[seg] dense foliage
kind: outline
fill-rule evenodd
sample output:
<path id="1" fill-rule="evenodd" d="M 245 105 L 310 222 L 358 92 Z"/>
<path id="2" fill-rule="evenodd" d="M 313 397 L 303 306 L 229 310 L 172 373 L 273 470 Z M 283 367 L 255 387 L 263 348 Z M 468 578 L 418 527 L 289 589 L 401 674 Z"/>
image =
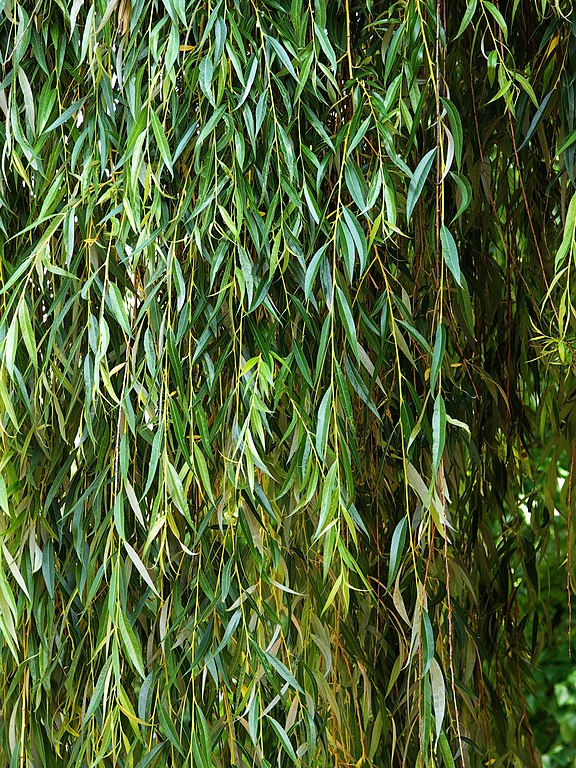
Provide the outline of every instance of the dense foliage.
<path id="1" fill-rule="evenodd" d="M 570 274 L 574 263 L 575 43 L 571 6 L 562 0 L 395 2 L 339 0 L 5 0 L 0 11 L 1 84 L 0 275 L 0 763 L 4 766 L 311 766 L 538 766 L 527 710 L 532 666 L 557 626 L 540 563 L 565 563 L 560 576 L 570 605 L 574 526 L 571 517 L 576 421 L 573 375 L 576 345 Z"/>
<path id="2" fill-rule="evenodd" d="M 540 577 L 550 614 L 552 632 L 546 639 L 545 648 L 538 657 L 538 666 L 533 671 L 533 678 L 527 698 L 529 714 L 534 724 L 534 737 L 537 748 L 541 751 L 543 768 L 562 768 L 575 765 L 576 755 L 576 677 L 573 658 L 576 651 L 573 640 L 571 654 L 569 648 L 570 633 L 569 628 L 570 617 L 566 608 L 565 575 L 552 554 L 554 548 L 550 547 L 547 556 L 540 563 Z M 562 526 L 559 531 L 561 538 L 566 530 Z"/>

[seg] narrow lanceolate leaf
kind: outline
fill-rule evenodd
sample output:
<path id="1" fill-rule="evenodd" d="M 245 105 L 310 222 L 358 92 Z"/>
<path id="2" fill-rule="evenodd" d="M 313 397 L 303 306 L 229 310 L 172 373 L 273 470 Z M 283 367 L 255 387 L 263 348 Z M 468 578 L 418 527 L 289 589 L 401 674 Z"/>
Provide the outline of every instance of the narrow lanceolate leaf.
<path id="1" fill-rule="evenodd" d="M 5 560 L 12 575 L 20 588 L 28 600 L 30 600 L 30 594 L 19 565 L 6 546 L 2 541 L 1 548 Z"/>
<path id="2" fill-rule="evenodd" d="M 9 514 L 9 504 L 6 483 L 4 478 L 0 473 L 0 508 L 4 513 Z"/>
<path id="3" fill-rule="evenodd" d="M 438 470 L 444 450 L 446 431 L 446 413 L 444 401 L 442 395 L 438 394 L 435 399 L 433 412 L 432 425 L 432 441 L 433 467 L 435 473 Z"/>
<path id="4" fill-rule="evenodd" d="M 18 73 L 18 80 L 23 94 L 25 107 L 26 120 L 31 129 L 31 130 L 34 135 L 36 131 L 35 106 L 35 102 L 30 83 L 24 69 L 19 68 Z"/>
<path id="5" fill-rule="evenodd" d="M 142 679 L 146 677 L 142 657 L 142 653 L 139 641 L 130 623 L 124 613 L 119 608 L 118 613 L 118 632 L 127 657 L 130 662 L 138 672 Z"/>
<path id="6" fill-rule="evenodd" d="M 155 111 L 150 111 L 150 120 L 155 138 L 161 155 L 168 170 L 172 173 L 172 169 L 173 163 L 167 139 L 159 119 Z"/>
<path id="7" fill-rule="evenodd" d="M 409 222 L 415 207 L 422 193 L 424 185 L 432 167 L 436 153 L 435 147 L 425 154 L 418 164 L 412 176 L 408 190 L 406 205 L 406 213 L 407 221 Z"/>
<path id="8" fill-rule="evenodd" d="M 20 303 L 18 311 L 18 316 L 20 332 L 30 359 L 34 368 L 37 368 L 37 353 L 36 342 L 27 303 L 24 299 Z"/>
<path id="9" fill-rule="evenodd" d="M 408 526 L 407 518 L 403 517 L 396 526 L 392 538 L 390 550 L 390 555 L 388 577 L 388 588 L 390 588 L 396 578 L 400 565 L 405 545 L 406 538 L 406 534 Z"/>
<path id="10" fill-rule="evenodd" d="M 116 320 L 127 335 L 131 335 L 130 323 L 124 298 L 119 288 L 115 283 L 111 283 L 109 286 L 108 296 L 112 312 Z"/>
<path id="11" fill-rule="evenodd" d="M 323 52 L 327 57 L 333 73 L 336 73 L 337 63 L 335 52 L 333 47 L 324 29 L 314 22 L 314 32 L 317 39 Z"/>
<path id="12" fill-rule="evenodd" d="M 12 378 L 14 371 L 14 363 L 18 340 L 18 321 L 17 316 L 15 313 L 9 325 L 5 339 L 4 346 L 4 363 L 9 376 Z"/>
<path id="13" fill-rule="evenodd" d="M 351 196 L 361 212 L 365 210 L 366 206 L 365 191 L 365 180 L 363 185 L 358 169 L 354 167 L 351 163 L 347 163 L 345 167 L 345 175 L 346 185 Z"/>
<path id="14" fill-rule="evenodd" d="M 434 710 L 436 734 L 436 741 L 438 741 L 442 728 L 445 713 L 446 703 L 446 694 L 443 673 L 437 661 L 433 657 L 429 671 L 432 694 L 432 698 Z"/>
<path id="15" fill-rule="evenodd" d="M 344 207 L 342 211 L 347 230 L 350 234 L 354 243 L 354 249 L 358 255 L 360 266 L 360 274 L 364 274 L 367 258 L 367 245 L 364 232 L 357 218 L 348 208 Z M 352 274 L 353 270 L 349 272 Z"/>
<path id="16" fill-rule="evenodd" d="M 325 478 L 321 497 L 320 513 L 317 528 L 315 534 L 315 538 L 319 538 L 322 534 L 329 523 L 330 515 L 333 509 L 338 490 L 338 477 L 337 479 L 338 465 L 335 461 L 328 471 Z"/>
<path id="17" fill-rule="evenodd" d="M 423 609 L 421 618 L 422 620 L 421 636 L 422 646 L 422 660 L 423 666 L 422 671 L 422 675 L 425 675 L 430 670 L 434 657 L 434 652 L 435 646 L 434 639 L 434 635 L 430 618 L 427 611 Z"/>
<path id="18" fill-rule="evenodd" d="M 431 363 L 430 376 L 430 389 L 433 393 L 435 389 L 442 363 L 445 351 L 446 337 L 446 333 L 443 325 L 438 325 L 436 330 L 435 339 Z"/>
<path id="19" fill-rule="evenodd" d="M 549 91 L 543 99 L 536 112 L 532 120 L 522 144 L 518 147 L 518 151 L 522 150 L 530 140 L 535 132 L 543 117 L 551 98 L 554 94 L 554 91 Z"/>
<path id="20" fill-rule="evenodd" d="M 574 239 L 576 231 L 576 192 L 572 197 L 569 204 L 565 220 L 563 237 L 555 258 L 555 269 L 559 270 L 564 263 L 567 254 L 574 246 Z"/>
<path id="21" fill-rule="evenodd" d="M 213 65 L 210 57 L 205 57 L 200 61 L 199 72 L 199 84 L 204 94 L 213 106 L 215 106 L 214 97 L 212 91 Z"/>
<path id="22" fill-rule="evenodd" d="M 280 741 L 282 748 L 293 762 L 297 765 L 298 761 L 295 751 L 286 732 L 279 722 L 270 715 L 266 715 L 267 718 L 271 724 Z"/>
<path id="23" fill-rule="evenodd" d="M 458 251 L 455 241 L 449 229 L 443 224 L 440 229 L 440 236 L 442 248 L 443 258 L 446 265 L 452 274 L 458 285 L 462 286 L 462 281 L 460 267 Z"/>
<path id="24" fill-rule="evenodd" d="M 454 152 L 458 169 L 460 169 L 462 161 L 463 143 L 463 131 L 461 118 L 454 104 L 448 98 L 442 98 L 441 101 L 447 112 L 449 121 L 450 128 L 454 143 Z"/>
<path id="25" fill-rule="evenodd" d="M 86 97 L 83 97 L 75 102 L 62 112 L 63 113 L 44 130 L 45 133 L 49 133 L 67 122 L 73 115 L 77 114 L 84 103 Z"/>
<path id="26" fill-rule="evenodd" d="M 160 596 L 150 577 L 146 568 L 139 555 L 128 542 L 124 541 L 123 543 L 130 558 L 145 582 L 154 593 L 159 597 Z"/>
<path id="27" fill-rule="evenodd" d="M 248 75 L 246 79 L 246 84 L 243 92 L 235 109 L 239 109 L 248 97 L 252 88 L 256 75 L 258 68 L 259 61 L 257 56 L 254 56 L 251 63 Z"/>
<path id="28" fill-rule="evenodd" d="M 323 461 L 325 457 L 328 435 L 331 417 L 332 393 L 332 387 L 329 386 L 324 395 L 320 403 L 318 410 L 315 445 L 319 458 Z"/>
<path id="29" fill-rule="evenodd" d="M 464 33 L 464 31 L 468 28 L 476 10 L 477 4 L 477 0 L 468 0 L 467 4 L 466 11 L 463 16 L 456 37 L 457 38 Z"/>
<path id="30" fill-rule="evenodd" d="M 164 749 L 166 742 L 160 742 L 153 747 L 150 752 L 146 753 L 138 763 L 136 768 L 150 768 L 155 765 L 160 765 L 156 759 L 158 756 Z"/>
<path id="31" fill-rule="evenodd" d="M 461 175 L 450 172 L 450 177 L 456 182 L 460 196 L 460 203 L 456 212 L 452 219 L 452 223 L 460 217 L 469 206 L 472 200 L 472 189 L 470 183 L 466 177 Z"/>
<path id="32" fill-rule="evenodd" d="M 329 244 L 327 242 L 316 252 L 308 265 L 306 271 L 304 289 L 305 298 L 309 300 L 311 295 L 313 286 L 320 268 L 321 262 L 325 255 Z"/>
<path id="33" fill-rule="evenodd" d="M 481 0 L 482 6 L 487 9 L 490 14 L 492 15 L 503 34 L 505 40 L 507 40 L 508 30 L 506 22 L 500 10 L 493 3 L 488 0 Z"/>
<path id="34" fill-rule="evenodd" d="M 214 495 L 205 456 L 197 443 L 193 443 L 193 452 L 194 462 L 201 487 L 209 499 L 213 502 Z"/>
<path id="35" fill-rule="evenodd" d="M 266 653 L 266 657 L 267 661 L 285 681 L 293 688 L 303 694 L 303 690 L 296 679 L 284 663 L 280 661 L 277 657 L 270 654 L 271 653 Z"/>
<path id="36" fill-rule="evenodd" d="M 340 316 L 345 332 L 346 338 L 355 356 L 358 358 L 359 354 L 358 344 L 356 328 L 349 303 L 345 295 L 338 285 L 336 287 L 336 294 L 337 304 Z"/>
<path id="37" fill-rule="evenodd" d="M 110 656 L 104 664 L 99 674 L 93 689 L 89 704 L 84 716 L 84 722 L 88 721 L 93 716 L 103 700 L 106 687 L 111 669 L 112 659 Z"/>
<path id="38" fill-rule="evenodd" d="M 454 758 L 452 754 L 448 740 L 444 731 L 443 730 L 440 734 L 438 741 L 439 750 L 443 760 L 445 768 L 455 768 L 455 763 Z"/>
<path id="39" fill-rule="evenodd" d="M 185 518 L 189 519 L 189 512 L 188 505 L 182 482 L 176 469 L 170 461 L 166 461 L 166 482 L 168 491 L 177 508 Z"/>

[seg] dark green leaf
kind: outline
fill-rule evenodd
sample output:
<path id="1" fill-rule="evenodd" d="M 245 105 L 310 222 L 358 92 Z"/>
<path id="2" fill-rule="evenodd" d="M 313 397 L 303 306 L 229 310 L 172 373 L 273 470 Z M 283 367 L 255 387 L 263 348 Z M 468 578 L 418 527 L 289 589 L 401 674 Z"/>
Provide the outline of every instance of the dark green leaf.
<path id="1" fill-rule="evenodd" d="M 406 209 L 406 213 L 407 221 L 409 222 L 415 207 L 421 195 L 424 185 L 432 167 L 436 153 L 436 148 L 434 147 L 419 162 L 411 178 L 407 196 Z"/>

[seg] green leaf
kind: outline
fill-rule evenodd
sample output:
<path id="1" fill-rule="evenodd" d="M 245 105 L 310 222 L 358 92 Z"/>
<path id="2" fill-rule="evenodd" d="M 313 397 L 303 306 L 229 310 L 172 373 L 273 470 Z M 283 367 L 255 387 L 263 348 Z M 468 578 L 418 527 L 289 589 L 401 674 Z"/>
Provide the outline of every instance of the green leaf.
<path id="1" fill-rule="evenodd" d="M 27 304 L 27 300 L 22 300 L 19 305 L 18 312 L 18 317 L 21 334 L 34 369 L 38 368 L 36 342 Z"/>
<path id="2" fill-rule="evenodd" d="M 563 238 L 555 258 L 555 271 L 557 272 L 563 264 L 568 253 L 573 248 L 576 229 L 576 192 L 572 197 L 569 204 L 566 216 L 564 227 Z"/>
<path id="3" fill-rule="evenodd" d="M 400 566 L 405 544 L 408 525 L 407 518 L 403 517 L 396 526 L 393 533 L 390 551 L 390 555 L 388 577 L 387 585 L 389 590 L 395 580 Z"/>
<path id="4" fill-rule="evenodd" d="M 450 172 L 450 175 L 456 183 L 460 192 L 461 198 L 461 202 L 456 213 L 453 218 L 451 223 L 457 220 L 468 207 L 472 199 L 472 188 L 467 178 L 458 174 Z"/>
<path id="5" fill-rule="evenodd" d="M 238 249 L 238 253 L 240 264 L 240 271 L 246 296 L 246 302 L 248 309 L 252 306 L 254 291 L 253 264 L 244 248 L 241 245 Z"/>
<path id="6" fill-rule="evenodd" d="M 234 612 L 227 625 L 222 639 L 214 652 L 214 656 L 218 656 L 226 647 L 230 641 L 239 624 L 242 617 L 242 611 L 239 609 Z"/>
<path id="7" fill-rule="evenodd" d="M 280 741 L 282 747 L 286 753 L 295 764 L 297 764 L 298 760 L 295 752 L 286 732 L 279 722 L 269 715 L 265 715 L 270 722 Z"/>
<path id="8" fill-rule="evenodd" d="M 449 99 L 442 97 L 441 101 L 445 108 L 448 115 L 450 127 L 454 142 L 454 152 L 458 169 L 460 169 L 462 161 L 463 144 L 463 130 L 460 116 L 455 106 Z"/>
<path id="9" fill-rule="evenodd" d="M 447 422 L 465 431 L 469 437 L 471 434 L 470 427 L 466 423 L 459 420 L 451 417 L 447 414 L 446 416 Z"/>
<path id="10" fill-rule="evenodd" d="M 123 543 L 130 558 L 136 567 L 142 578 L 152 591 L 160 598 L 160 595 L 151 579 L 145 566 L 135 549 L 125 540 Z"/>
<path id="11" fill-rule="evenodd" d="M 483 7 L 486 8 L 496 21 L 503 34 L 505 42 L 507 41 L 508 33 L 508 29 L 504 18 L 502 14 L 496 6 L 488 0 L 481 0 Z"/>
<path id="12" fill-rule="evenodd" d="M 437 326 L 431 364 L 430 377 L 430 390 L 434 392 L 441 367 L 445 349 L 446 337 L 444 326 L 440 324 Z"/>
<path id="13" fill-rule="evenodd" d="M 197 139 L 195 151 L 197 154 L 203 142 L 215 128 L 224 114 L 226 109 L 224 105 L 222 105 L 216 109 L 210 118 L 200 131 Z"/>
<path id="14" fill-rule="evenodd" d="M 267 661 L 282 678 L 292 688 L 300 693 L 305 693 L 296 679 L 284 663 L 280 661 L 277 657 L 269 653 L 265 653 L 265 657 Z"/>
<path id="15" fill-rule="evenodd" d="M 471 300 L 466 281 L 463 276 L 461 287 L 458 292 L 459 296 L 459 305 L 462 311 L 466 326 L 469 332 L 471 337 L 474 337 L 475 331 L 475 316 L 471 301 Z"/>
<path id="16" fill-rule="evenodd" d="M 258 68 L 259 61 L 257 56 L 255 55 L 252 60 L 252 61 L 246 82 L 244 90 L 242 94 L 236 107 L 238 110 L 246 100 L 251 92 L 252 88 Z"/>
<path id="17" fill-rule="evenodd" d="M 152 443 L 150 459 L 148 465 L 148 476 L 146 485 L 143 493 L 147 493 L 151 486 L 155 477 L 164 438 L 164 426 L 161 421 L 154 435 Z"/>
<path id="18" fill-rule="evenodd" d="M 20 428 L 18 417 L 11 398 L 6 387 L 6 385 L 2 377 L 0 375 L 0 399 L 4 407 L 4 409 L 17 433 Z"/>
<path id="19" fill-rule="evenodd" d="M 422 609 L 422 654 L 423 658 L 422 663 L 422 676 L 424 677 L 430 669 L 434 658 L 434 635 L 430 619 L 427 611 Z"/>
<path id="20" fill-rule="evenodd" d="M 349 228 L 343 220 L 338 222 L 337 231 L 339 235 L 339 242 L 341 246 L 342 257 L 346 268 L 347 277 L 349 282 L 352 282 L 354 278 L 354 270 L 357 250 L 353 236 Z"/>
<path id="21" fill-rule="evenodd" d="M 24 100 L 26 119 L 30 128 L 33 135 L 36 131 L 35 108 L 35 101 L 29 81 L 23 68 L 18 68 L 18 79 Z"/>
<path id="22" fill-rule="evenodd" d="M 438 741 L 438 745 L 441 753 L 445 768 L 455 768 L 455 764 L 446 735 L 445 735 L 444 731 L 441 731 Z"/>
<path id="23" fill-rule="evenodd" d="M 326 391 L 320 403 L 318 413 L 315 444 L 318 455 L 321 461 L 324 461 L 331 417 L 332 391 L 331 384 Z"/>
<path id="24" fill-rule="evenodd" d="M 327 57 L 333 74 L 336 74 L 337 64 L 336 55 L 324 28 L 315 22 L 314 23 L 314 34 L 319 43 L 322 50 Z"/>
<path id="25" fill-rule="evenodd" d="M 49 133 L 62 125 L 70 119 L 75 114 L 80 110 L 86 100 L 87 97 L 83 97 L 75 102 L 66 109 L 49 127 L 44 130 L 45 134 Z"/>
<path id="26" fill-rule="evenodd" d="M 171 175 L 173 174 L 173 163 L 168 143 L 162 126 L 155 111 L 151 109 L 150 114 L 150 120 L 155 138 L 162 158 Z"/>
<path id="27" fill-rule="evenodd" d="M 342 321 L 348 342 L 349 343 L 356 358 L 359 359 L 359 352 L 356 328 L 352 314 L 352 312 L 345 294 L 342 291 L 339 286 L 336 286 L 336 299 L 340 317 Z"/>
<path id="28" fill-rule="evenodd" d="M 183 516 L 188 520 L 190 520 L 188 505 L 182 482 L 175 468 L 171 462 L 166 459 L 166 479 L 168 491 L 176 506 Z"/>
<path id="29" fill-rule="evenodd" d="M 307 267 L 305 276 L 304 293 L 306 300 L 310 299 L 312 293 L 312 289 L 323 257 L 330 243 L 325 243 L 317 250 Z"/>
<path id="30" fill-rule="evenodd" d="M 0 508 L 5 514 L 9 515 L 9 503 L 6 484 L 5 480 L 2 474 L 0 474 Z"/>
<path id="31" fill-rule="evenodd" d="M 548 104 L 554 93 L 553 91 L 550 91 L 543 99 L 532 120 L 523 142 L 518 148 L 518 152 L 522 150 L 529 142 L 541 121 Z"/>
<path id="32" fill-rule="evenodd" d="M 180 737 L 173 721 L 171 712 L 168 711 L 166 706 L 164 703 L 160 703 L 157 709 L 158 714 L 159 730 L 161 734 L 167 738 L 172 746 L 177 750 L 179 754 L 184 755 Z"/>
<path id="33" fill-rule="evenodd" d="M 125 333 L 129 336 L 131 336 L 131 332 L 130 323 L 124 299 L 120 290 L 115 283 L 110 283 L 108 289 L 108 298 L 113 315 Z"/>
<path id="34" fill-rule="evenodd" d="M 16 352 L 18 341 L 18 323 L 17 314 L 14 314 L 10 323 L 6 336 L 4 346 L 4 363 L 9 376 L 13 379 L 14 371 L 14 365 Z"/>
<path id="35" fill-rule="evenodd" d="M 328 519 L 334 503 L 338 484 L 338 465 L 335 461 L 331 466 L 327 473 L 324 481 L 321 502 L 319 519 L 314 538 L 317 539 L 321 536 L 328 522 Z"/>
<path id="36" fill-rule="evenodd" d="M 153 747 L 150 751 L 146 753 L 138 763 L 136 768 L 147 768 L 151 766 L 157 756 L 163 751 L 164 747 L 167 742 L 160 742 Z"/>
<path id="37" fill-rule="evenodd" d="M 442 246 L 443 257 L 446 265 L 452 274 L 458 285 L 462 287 L 462 282 L 459 259 L 457 247 L 454 239 L 449 229 L 443 224 L 440 229 L 440 238 Z"/>
<path id="38" fill-rule="evenodd" d="M 253 744 L 257 744 L 258 736 L 258 724 L 260 716 L 260 709 L 258 696 L 253 694 L 251 697 L 248 712 L 248 722 L 250 734 Z"/>
<path id="39" fill-rule="evenodd" d="M 431 354 L 431 350 L 429 344 L 420 332 L 416 329 L 412 323 L 404 320 L 396 319 L 397 324 L 406 329 L 413 338 L 422 348 L 426 353 Z"/>
<path id="40" fill-rule="evenodd" d="M 48 593 L 51 599 L 53 600 L 55 595 L 55 584 L 56 580 L 55 567 L 54 549 L 51 541 L 47 541 L 43 548 L 42 557 L 42 572 Z"/>
<path id="41" fill-rule="evenodd" d="M 557 151 L 557 157 L 560 157 L 569 147 L 573 145 L 576 140 L 576 130 L 574 130 L 566 137 L 564 142 L 561 146 Z"/>
<path id="42" fill-rule="evenodd" d="M 355 249 L 359 256 L 360 268 L 360 274 L 363 275 L 366 266 L 367 256 L 367 245 L 364 232 L 356 217 L 345 206 L 342 211 L 344 220 L 346 225 L 346 228 L 350 233 L 354 242 Z M 352 275 L 353 270 L 351 270 L 349 275 Z"/>
<path id="43" fill-rule="evenodd" d="M 373 125 L 373 117 L 369 115 L 362 123 L 359 127 L 357 131 L 351 136 L 347 151 L 346 156 L 349 157 L 362 141 L 364 138 L 370 126 Z"/>
<path id="44" fill-rule="evenodd" d="M 213 501 L 214 499 L 213 489 L 212 488 L 207 464 L 204 455 L 199 446 L 198 443 L 194 442 L 193 447 L 193 455 L 195 467 L 197 471 L 204 491 L 210 500 Z"/>
<path id="45" fill-rule="evenodd" d="M 432 432 L 433 440 L 432 444 L 433 464 L 433 469 L 436 474 L 438 470 L 444 449 L 446 433 L 446 413 L 444 401 L 442 395 L 438 394 L 435 400 L 434 404 L 432 424 Z"/>
<path id="46" fill-rule="evenodd" d="M 347 162 L 345 168 L 345 177 L 346 185 L 354 202 L 356 203 L 361 213 L 365 211 L 366 205 L 365 195 L 366 191 L 366 184 L 364 179 L 360 175 L 360 171 L 351 162 Z"/>
<path id="47" fill-rule="evenodd" d="M 443 673 L 437 661 L 433 657 L 429 672 L 435 718 L 436 736 L 436 742 L 438 742 L 442 728 L 445 713 L 446 703 L 446 694 Z"/>
<path id="48" fill-rule="evenodd" d="M 409 223 L 414 209 L 421 195 L 424 185 L 432 167 L 436 153 L 436 147 L 434 147 L 419 162 L 411 178 L 407 195 L 406 210 L 406 218 Z"/>
<path id="49" fill-rule="evenodd" d="M 95 685 L 94 686 L 91 698 L 83 719 L 83 723 L 87 723 L 96 712 L 104 696 L 104 692 L 107 684 L 107 680 L 111 671 L 112 658 L 108 657 L 99 674 Z"/>
<path id="50" fill-rule="evenodd" d="M 460 26 L 454 40 L 461 36 L 468 27 L 473 17 L 476 10 L 477 4 L 477 0 L 468 0 L 466 11 L 462 19 Z"/>
<path id="51" fill-rule="evenodd" d="M 340 591 L 343 583 L 343 572 L 341 572 L 337 578 L 334 583 L 323 607 L 320 615 L 323 616 L 328 610 L 333 603 L 336 596 Z"/>
<path id="52" fill-rule="evenodd" d="M 200 62 L 199 69 L 199 83 L 202 91 L 211 104 L 215 107 L 216 105 L 212 91 L 213 66 L 211 58 L 209 56 L 205 56 Z"/>
<path id="53" fill-rule="evenodd" d="M 121 640 L 129 661 L 144 680 L 146 676 L 142 659 L 141 648 L 135 633 L 132 627 L 121 609 L 118 609 L 118 628 Z"/>
<path id="54" fill-rule="evenodd" d="M 286 49 L 282 45 L 279 40 L 271 36 L 267 36 L 266 39 L 278 56 L 280 60 L 287 70 L 298 83 L 298 77 Z"/>

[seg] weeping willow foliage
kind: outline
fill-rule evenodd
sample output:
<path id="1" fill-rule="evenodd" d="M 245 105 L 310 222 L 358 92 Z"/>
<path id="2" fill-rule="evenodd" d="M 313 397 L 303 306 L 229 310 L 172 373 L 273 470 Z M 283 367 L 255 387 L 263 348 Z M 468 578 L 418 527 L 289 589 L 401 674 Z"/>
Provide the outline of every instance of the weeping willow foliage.
<path id="1" fill-rule="evenodd" d="M 526 703 L 531 668 L 553 629 L 541 564 L 565 561 L 568 605 L 574 533 L 571 515 L 574 457 L 576 328 L 571 286 L 576 218 L 575 38 L 571 5 L 557 2 L 286 0 L 3 0 L 1 13 L 0 350 L 0 764 L 12 768 L 210 766 L 538 766 Z M 567 522 L 567 545 L 554 552 Z"/>

